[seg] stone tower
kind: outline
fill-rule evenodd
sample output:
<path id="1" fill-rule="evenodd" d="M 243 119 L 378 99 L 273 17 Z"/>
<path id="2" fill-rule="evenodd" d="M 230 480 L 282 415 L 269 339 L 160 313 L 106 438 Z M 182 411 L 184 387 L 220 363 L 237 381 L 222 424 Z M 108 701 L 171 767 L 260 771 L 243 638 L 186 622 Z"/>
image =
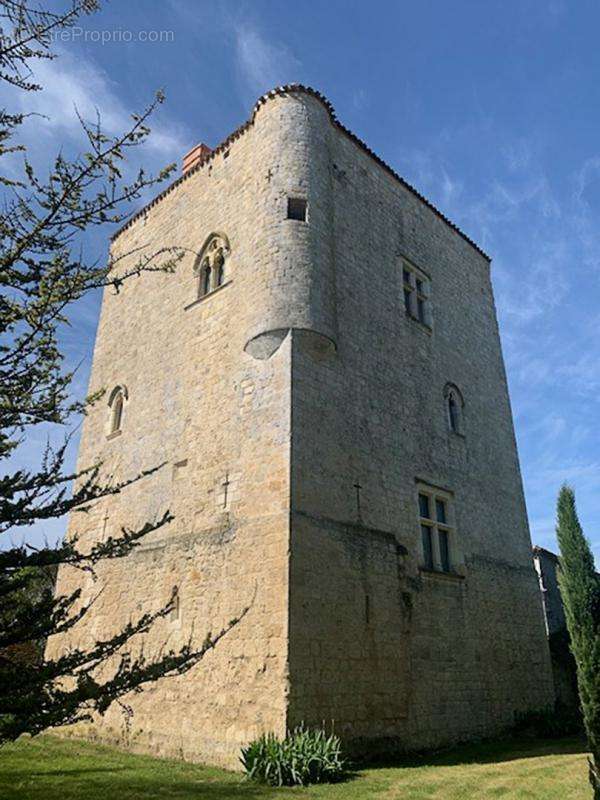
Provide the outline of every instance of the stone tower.
<path id="1" fill-rule="evenodd" d="M 106 470 L 123 479 L 164 461 L 167 466 L 70 523 L 89 542 L 172 511 L 176 521 L 148 537 L 132 556 L 104 565 L 100 573 L 101 596 L 69 641 L 108 634 L 142 611 L 162 605 L 177 586 L 179 608 L 152 629 L 144 644 L 147 653 L 219 629 L 248 604 L 251 609 L 199 666 L 183 676 L 161 680 L 130 701 L 135 713 L 128 730 L 116 707 L 93 726 L 95 735 L 136 748 L 235 766 L 240 746 L 266 729 L 281 734 L 294 724 L 334 720 L 336 730 L 353 746 L 421 748 L 495 733 L 513 722 L 515 713 L 552 702 L 552 678 L 530 540 L 487 256 L 338 121 L 329 102 L 312 89 L 292 84 L 260 98 L 250 119 L 213 151 L 201 146 L 188 155 L 185 173 L 137 215 L 114 238 L 115 256 L 138 248 L 185 247 L 189 251 L 175 275 L 146 275 L 127 284 L 118 296 L 106 291 L 98 329 L 90 389 L 106 388 L 106 398 L 86 418 L 80 449 L 80 468 L 102 458 Z M 80 577 L 63 570 L 58 590 L 67 591 Z M 98 593 L 98 584 L 85 583 L 84 594 Z"/>

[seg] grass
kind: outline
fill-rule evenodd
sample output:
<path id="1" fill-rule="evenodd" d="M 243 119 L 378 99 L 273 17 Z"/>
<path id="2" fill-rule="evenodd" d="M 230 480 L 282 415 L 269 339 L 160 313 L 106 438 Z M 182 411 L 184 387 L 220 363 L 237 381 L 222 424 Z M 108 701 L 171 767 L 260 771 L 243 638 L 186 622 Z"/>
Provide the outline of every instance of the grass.
<path id="1" fill-rule="evenodd" d="M 513 740 L 464 746 L 442 754 L 414 758 L 392 766 L 377 766 L 359 770 L 346 782 L 334 785 L 287 789 L 274 789 L 249 783 L 239 775 L 204 766 L 125 753 L 105 746 L 45 736 L 32 740 L 22 740 L 0 750 L 0 800 L 136 800 L 226 800 L 293 799 L 318 798 L 325 800 L 358 800 L 373 798 L 380 800 L 482 800 L 489 798 L 529 800 L 589 800 L 585 747 L 578 739 L 566 739 L 549 741 Z"/>

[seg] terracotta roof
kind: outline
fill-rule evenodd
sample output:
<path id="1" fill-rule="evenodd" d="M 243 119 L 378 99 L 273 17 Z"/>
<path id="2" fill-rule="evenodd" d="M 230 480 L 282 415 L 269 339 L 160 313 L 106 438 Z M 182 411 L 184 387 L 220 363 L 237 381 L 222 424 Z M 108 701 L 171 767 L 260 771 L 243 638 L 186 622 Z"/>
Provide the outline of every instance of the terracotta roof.
<path id="1" fill-rule="evenodd" d="M 321 102 L 328 111 L 332 124 L 353 141 L 388 173 L 432 210 L 442 220 L 472 246 L 485 258 L 490 261 L 490 257 L 456 225 L 450 220 L 375 153 L 359 138 L 339 121 L 332 105 L 326 97 L 313 88 L 299 84 L 289 84 L 276 88 L 261 96 L 256 103 L 249 119 L 241 125 L 194 167 L 178 178 L 146 205 L 132 216 L 111 238 L 113 240 L 149 209 L 181 183 L 189 178 L 213 159 L 218 154 L 228 149 L 247 129 L 253 125 L 257 113 L 261 107 L 271 99 L 279 96 L 291 94 L 306 94 L 314 97 Z"/>

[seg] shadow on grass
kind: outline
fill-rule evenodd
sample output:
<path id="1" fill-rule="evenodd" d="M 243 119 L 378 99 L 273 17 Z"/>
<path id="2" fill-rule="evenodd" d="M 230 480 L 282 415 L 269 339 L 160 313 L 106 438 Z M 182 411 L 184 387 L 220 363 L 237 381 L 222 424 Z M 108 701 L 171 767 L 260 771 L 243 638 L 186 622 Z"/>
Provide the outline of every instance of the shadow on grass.
<path id="1" fill-rule="evenodd" d="M 248 780 L 239 775 L 193 764 L 124 754 L 108 748 L 62 742 L 49 738 L 35 743 L 22 743 L 5 750 L 0 758 L 0 800 L 136 800 L 245 800 L 299 798 L 306 795 L 295 788 L 268 787 Z M 555 740 L 511 739 L 467 744 L 442 752 L 400 757 L 376 762 L 354 764 L 336 794 L 333 783 L 334 797 L 375 797 L 388 780 L 387 776 L 361 775 L 355 770 L 391 768 L 448 767 L 472 764 L 494 764 L 545 756 L 576 755 L 586 753 L 586 745 L 581 739 L 573 738 Z M 318 789 L 318 796 L 327 796 L 326 786 Z M 356 789 L 350 787 L 357 776 Z"/>
<path id="2" fill-rule="evenodd" d="M 48 736 L 33 741 L 23 740 L 6 748 L 0 758 L 0 800 L 121 800 L 204 800 L 251 800 L 298 797 L 297 789 L 290 787 L 271 787 L 248 780 L 241 775 L 187 762 L 141 756 L 120 752 L 108 747 L 59 739 Z M 340 783 L 352 781 L 355 775 L 349 772 Z"/>
<path id="3" fill-rule="evenodd" d="M 574 737 L 542 740 L 523 737 L 514 737 L 501 740 L 485 741 L 455 746 L 441 751 L 383 757 L 376 759 L 367 759 L 356 764 L 362 769 L 392 768 L 396 767 L 453 766 L 471 764 L 501 763 L 524 759 L 556 755 L 583 754 L 588 752 L 584 738 Z"/>
<path id="4" fill-rule="evenodd" d="M 97 767 L 70 769 L 56 768 L 52 769 L 36 770 L 19 773 L 14 771 L 10 774 L 17 779 L 33 778 L 54 777 L 72 776 L 95 774 L 125 772 L 131 772 L 133 768 L 122 766 L 116 766 L 112 767 Z"/>
<path id="5" fill-rule="evenodd" d="M 124 769 L 112 779 L 107 774 L 105 779 L 95 780 L 98 773 L 111 773 L 120 771 L 108 769 L 71 770 L 67 769 L 53 772 L 33 772 L 26 774 L 11 774 L 11 785 L 6 787 L 0 781 L 0 795 L 3 800 L 15 800 L 20 797 L 29 800 L 79 800 L 84 797 L 88 800 L 162 800 L 167 797 L 171 800 L 222 800 L 240 798 L 251 800 L 272 796 L 273 789 L 241 779 L 237 780 L 206 780 L 199 778 L 162 774 L 154 776 L 135 776 L 135 770 Z M 128 771 L 129 775 L 121 774 Z"/>

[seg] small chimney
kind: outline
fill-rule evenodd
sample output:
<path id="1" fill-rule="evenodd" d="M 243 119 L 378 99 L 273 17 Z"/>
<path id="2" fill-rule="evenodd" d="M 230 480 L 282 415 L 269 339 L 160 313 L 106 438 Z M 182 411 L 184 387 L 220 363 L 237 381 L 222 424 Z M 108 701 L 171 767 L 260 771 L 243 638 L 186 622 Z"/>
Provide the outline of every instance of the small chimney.
<path id="1" fill-rule="evenodd" d="M 201 162 L 205 160 L 212 151 L 205 143 L 199 143 L 183 156 L 182 165 L 182 174 L 186 174 L 191 169 Z"/>

